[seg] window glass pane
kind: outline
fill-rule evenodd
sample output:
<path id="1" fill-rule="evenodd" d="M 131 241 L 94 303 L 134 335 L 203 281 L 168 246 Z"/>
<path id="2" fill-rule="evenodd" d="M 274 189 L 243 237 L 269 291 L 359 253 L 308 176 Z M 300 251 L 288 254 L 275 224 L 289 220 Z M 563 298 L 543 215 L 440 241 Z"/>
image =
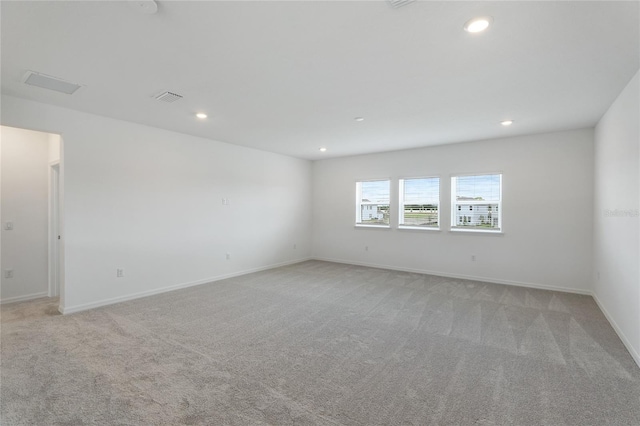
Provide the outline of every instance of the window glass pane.
<path id="1" fill-rule="evenodd" d="M 399 224 L 406 226 L 437 227 L 439 220 L 438 210 L 439 202 L 439 178 L 426 178 L 400 179 L 401 203 Z"/>
<path id="2" fill-rule="evenodd" d="M 404 179 L 404 204 L 437 204 L 439 200 L 439 178 L 421 178 L 417 179 Z"/>
<path id="3" fill-rule="evenodd" d="M 362 192 L 361 190 L 362 197 L 361 202 L 366 203 L 378 203 L 389 204 L 389 181 L 365 181 L 361 183 Z"/>
<path id="4" fill-rule="evenodd" d="M 478 175 L 476 176 L 458 176 L 456 179 L 456 199 L 496 201 L 500 201 L 500 175 Z"/>

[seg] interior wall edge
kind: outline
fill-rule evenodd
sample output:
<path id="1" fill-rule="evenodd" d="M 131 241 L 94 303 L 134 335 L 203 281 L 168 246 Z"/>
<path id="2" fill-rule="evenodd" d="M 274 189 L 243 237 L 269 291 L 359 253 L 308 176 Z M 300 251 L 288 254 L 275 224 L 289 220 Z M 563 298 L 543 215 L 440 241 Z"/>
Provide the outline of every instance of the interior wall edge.
<path id="1" fill-rule="evenodd" d="M 631 342 L 623 332 L 616 322 L 611 314 L 607 310 L 604 305 L 600 300 L 596 292 L 592 292 L 592 296 L 594 300 L 600 309 L 603 313 L 605 317 L 623 343 L 640 369 L 640 355 L 635 349 L 632 345 Z"/>
<path id="2" fill-rule="evenodd" d="M 568 287 L 552 286 L 541 284 L 497 279 L 493 278 L 460 274 L 455 274 L 444 272 L 422 269 L 400 267 L 392 265 L 338 259 L 314 256 L 312 259 L 322 261 L 384 269 L 413 273 L 468 280 L 520 287 L 543 290 L 557 291 L 567 293 L 586 295 L 593 295 L 592 291 L 588 290 Z"/>
<path id="3" fill-rule="evenodd" d="M 44 291 L 46 292 L 41 292 L 18 296 L 5 298 L 0 300 L 0 304 L 4 305 L 5 304 L 21 302 L 32 300 L 45 297 L 48 297 L 48 291 Z"/>

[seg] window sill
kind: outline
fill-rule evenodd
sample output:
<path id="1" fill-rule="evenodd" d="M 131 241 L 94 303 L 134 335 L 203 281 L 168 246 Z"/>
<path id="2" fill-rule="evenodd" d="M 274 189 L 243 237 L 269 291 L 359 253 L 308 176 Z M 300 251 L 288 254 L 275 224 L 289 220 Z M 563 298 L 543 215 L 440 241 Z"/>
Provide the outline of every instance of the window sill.
<path id="1" fill-rule="evenodd" d="M 400 225 L 397 229 L 399 230 L 416 231 L 436 231 L 438 232 L 442 230 L 438 227 L 432 227 L 408 226 L 404 226 Z"/>
<path id="2" fill-rule="evenodd" d="M 501 230 L 494 230 L 472 229 L 466 229 L 452 228 L 449 232 L 453 233 L 470 234 L 493 235 L 504 235 L 504 232 Z"/>
<path id="3" fill-rule="evenodd" d="M 354 227 L 357 229 L 390 229 L 390 225 L 368 225 L 356 224 Z"/>

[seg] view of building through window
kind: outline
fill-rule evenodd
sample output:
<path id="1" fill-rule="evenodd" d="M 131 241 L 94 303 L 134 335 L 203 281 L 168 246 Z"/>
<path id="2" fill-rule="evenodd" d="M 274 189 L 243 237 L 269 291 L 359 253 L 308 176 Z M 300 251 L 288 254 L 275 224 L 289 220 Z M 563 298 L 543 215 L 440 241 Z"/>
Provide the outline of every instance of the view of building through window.
<path id="1" fill-rule="evenodd" d="M 501 230 L 501 188 L 502 174 L 487 175 L 460 176 L 452 177 L 452 228 L 473 228 L 489 230 Z"/>
<path id="2" fill-rule="evenodd" d="M 356 182 L 356 224 L 360 225 L 389 226 L 390 222 L 389 208 L 390 204 L 390 180 L 376 180 L 374 181 L 362 181 Z"/>

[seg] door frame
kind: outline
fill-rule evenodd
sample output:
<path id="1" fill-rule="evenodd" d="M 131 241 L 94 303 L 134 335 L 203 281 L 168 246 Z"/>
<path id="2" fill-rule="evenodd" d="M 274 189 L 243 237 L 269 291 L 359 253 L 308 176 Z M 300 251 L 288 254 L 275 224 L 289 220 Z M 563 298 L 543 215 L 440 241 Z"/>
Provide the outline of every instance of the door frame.
<path id="1" fill-rule="evenodd" d="M 60 160 L 49 162 L 49 226 L 48 239 L 49 243 L 48 276 L 48 296 L 53 298 L 61 295 L 62 277 L 61 234 L 61 202 L 60 179 Z"/>

